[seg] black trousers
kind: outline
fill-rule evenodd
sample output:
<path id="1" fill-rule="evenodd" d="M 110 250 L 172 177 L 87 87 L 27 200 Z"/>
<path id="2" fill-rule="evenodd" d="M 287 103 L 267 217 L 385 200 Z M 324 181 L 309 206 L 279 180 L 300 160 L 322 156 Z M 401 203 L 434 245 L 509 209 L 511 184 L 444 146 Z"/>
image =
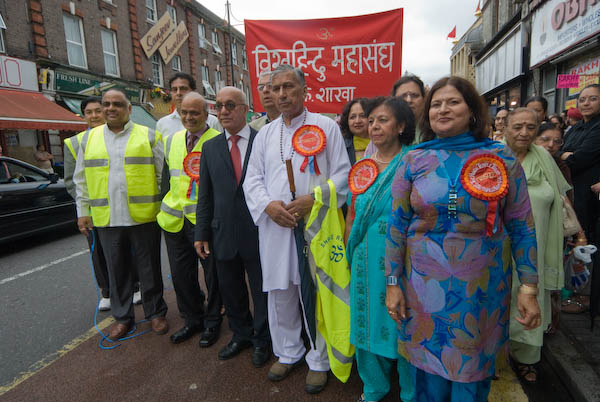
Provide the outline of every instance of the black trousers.
<path id="1" fill-rule="evenodd" d="M 135 320 L 133 305 L 133 298 L 136 268 L 140 283 L 145 319 L 151 319 L 167 315 L 167 306 L 163 298 L 163 284 L 161 272 L 160 253 L 160 229 L 156 222 L 132 226 L 110 227 L 97 227 L 98 235 L 103 249 L 108 271 L 111 305 L 111 312 L 116 321 L 125 324 L 132 324 Z"/>
<path id="2" fill-rule="evenodd" d="M 259 260 L 244 260 L 238 253 L 233 260 L 217 261 L 217 269 L 220 287 L 228 319 L 229 326 L 233 333 L 233 341 L 238 342 L 244 340 L 251 340 L 255 347 L 266 347 L 270 342 L 267 315 L 267 294 L 262 291 L 262 274 Z M 246 283 L 246 274 L 247 274 L 254 307 L 254 315 L 250 314 L 248 289 Z"/>
<path id="3" fill-rule="evenodd" d="M 103 252 L 102 245 L 99 238 L 97 228 L 93 226 L 93 237 L 88 235 L 87 239 L 92 257 L 95 280 L 101 292 L 103 298 L 110 298 L 109 283 L 109 279 L 106 260 Z M 139 282 L 137 270 L 134 270 L 134 290 L 139 291 Z"/>
<path id="4" fill-rule="evenodd" d="M 198 262 L 199 258 L 194 247 L 194 225 L 186 219 L 180 232 L 172 233 L 163 230 L 164 234 L 171 271 L 171 275 L 175 291 L 178 308 L 188 326 L 202 325 L 206 328 L 212 328 L 220 326 L 222 319 L 220 312 L 222 303 L 214 258 L 210 256 L 206 259 L 200 259 L 203 268 L 208 294 L 206 312 L 204 308 L 205 296 L 200 287 L 198 276 Z"/>

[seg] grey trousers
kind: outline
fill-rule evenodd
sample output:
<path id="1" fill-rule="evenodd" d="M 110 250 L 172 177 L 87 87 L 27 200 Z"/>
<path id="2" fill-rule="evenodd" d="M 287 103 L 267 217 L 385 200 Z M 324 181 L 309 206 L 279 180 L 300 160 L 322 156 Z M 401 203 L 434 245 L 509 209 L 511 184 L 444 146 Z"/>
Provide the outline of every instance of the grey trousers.
<path id="1" fill-rule="evenodd" d="M 156 222 L 132 226 L 110 227 L 98 227 L 98 233 L 103 249 L 108 271 L 111 305 L 111 312 L 116 321 L 125 324 L 133 324 L 135 320 L 133 301 L 135 274 L 136 268 L 139 278 L 145 318 L 150 319 L 167 315 L 167 306 L 163 298 L 163 284 L 161 272 L 160 251 L 160 229 Z"/>

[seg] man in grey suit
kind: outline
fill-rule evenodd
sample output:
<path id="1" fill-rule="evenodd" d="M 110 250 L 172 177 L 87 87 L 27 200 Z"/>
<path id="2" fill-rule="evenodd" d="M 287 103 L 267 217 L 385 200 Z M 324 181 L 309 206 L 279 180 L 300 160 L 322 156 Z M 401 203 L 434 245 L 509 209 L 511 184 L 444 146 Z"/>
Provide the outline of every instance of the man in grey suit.
<path id="1" fill-rule="evenodd" d="M 245 349 L 253 346 L 252 363 L 255 367 L 262 367 L 270 358 L 269 334 L 267 319 L 267 302 L 266 295 L 262 290 L 262 276 L 258 245 L 258 232 L 247 207 L 242 186 L 249 157 L 256 132 L 246 124 L 246 115 L 248 110 L 247 99 L 242 91 L 234 87 L 225 87 L 218 92 L 216 100 L 217 115 L 224 130 L 220 135 L 204 143 L 200 165 L 200 174 L 194 245 L 199 255 L 204 259 L 211 253 L 216 260 L 219 287 L 233 335 L 231 342 L 218 352 L 219 360 L 226 360 L 235 356 Z M 247 274 L 254 307 L 254 316 L 249 311 L 249 297 L 245 278 Z"/>

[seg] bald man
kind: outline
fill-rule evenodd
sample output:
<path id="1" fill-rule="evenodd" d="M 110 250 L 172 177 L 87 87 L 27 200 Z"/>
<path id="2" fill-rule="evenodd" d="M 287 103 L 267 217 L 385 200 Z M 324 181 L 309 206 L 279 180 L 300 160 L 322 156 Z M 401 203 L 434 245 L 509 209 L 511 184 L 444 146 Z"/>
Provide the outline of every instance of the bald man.
<path id="1" fill-rule="evenodd" d="M 165 160 L 168 169 L 163 170 L 169 175 L 168 190 L 163 199 L 157 220 L 164 233 L 178 308 L 185 321 L 184 326 L 170 336 L 171 342 L 175 344 L 183 342 L 197 333 L 204 331 L 201 337 L 200 346 L 209 346 L 216 340 L 221 322 L 220 308 L 221 303 L 213 258 L 209 256 L 201 259 L 208 291 L 208 311 L 204 311 L 205 296 L 200 288 L 198 280 L 198 257 L 194 248 L 194 227 L 196 223 L 196 205 L 198 197 L 199 164 L 203 145 L 208 140 L 217 136 L 219 132 L 209 127 L 206 122 L 208 114 L 206 100 L 196 92 L 190 92 L 183 97 L 180 112 L 184 129 L 164 138 Z"/>
<path id="2" fill-rule="evenodd" d="M 205 258 L 211 255 L 216 259 L 218 280 L 230 327 L 233 333 L 232 341 L 218 352 L 219 360 L 226 360 L 234 357 L 246 348 L 254 347 L 251 362 L 256 367 L 262 367 L 270 358 L 269 335 L 267 320 L 266 295 L 262 290 L 262 275 L 258 247 L 258 232 L 247 207 L 242 186 L 256 131 L 247 125 L 246 116 L 248 109 L 247 99 L 242 91 L 233 87 L 225 87 L 218 92 L 216 102 L 217 116 L 225 131 L 217 137 L 205 143 L 201 161 L 200 193 L 197 210 L 198 221 L 196 227 L 195 246 L 200 256 Z M 254 315 L 249 312 L 249 295 L 245 278 L 247 274 L 254 307 Z"/>

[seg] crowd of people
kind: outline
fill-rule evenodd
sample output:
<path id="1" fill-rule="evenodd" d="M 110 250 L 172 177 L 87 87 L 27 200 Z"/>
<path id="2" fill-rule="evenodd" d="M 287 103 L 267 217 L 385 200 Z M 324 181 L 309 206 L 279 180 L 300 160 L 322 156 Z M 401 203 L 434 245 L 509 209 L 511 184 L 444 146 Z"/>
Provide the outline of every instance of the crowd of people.
<path id="1" fill-rule="evenodd" d="M 269 381 L 281 381 L 305 360 L 309 368 L 304 390 L 316 394 L 326 387 L 330 370 L 344 382 L 354 359 L 364 387 L 358 401 L 379 401 L 390 392 L 393 366 L 397 369 L 401 401 L 486 401 L 496 372 L 496 361 L 509 354 L 518 375 L 525 381 L 535 382 L 545 332 L 557 329 L 556 311 L 580 312 L 588 308 L 590 286 L 583 283 L 573 293 L 562 262 L 572 248 L 598 243 L 600 176 L 600 85 L 587 86 L 579 95 L 578 108 L 562 116 L 546 117 L 548 105 L 543 97 L 533 97 L 514 110 L 499 110 L 492 126 L 485 103 L 471 82 L 459 77 L 441 78 L 428 91 L 417 76 L 404 76 L 395 83 L 389 96 L 353 99 L 342 109 L 339 123 L 307 109 L 305 74 L 299 69 L 284 64 L 260 75 L 257 89 L 267 114 L 247 125 L 248 102 L 242 90 L 227 86 L 216 93 L 217 120 L 210 121 L 206 101 L 197 91 L 193 77 L 178 72 L 169 82 L 176 108 L 152 130 L 130 121 L 131 105 L 125 93 L 115 88 L 82 103 L 82 111 L 91 128 L 65 142 L 65 178 L 77 203 L 79 230 L 88 237 L 99 284 L 116 321 L 107 337 L 116 342 L 134 327 L 133 295 L 138 281 L 145 317 L 157 335 L 169 332 L 160 263 L 161 231 L 164 237 L 179 311 L 185 325 L 170 335 L 174 345 L 200 334 L 199 347 L 210 347 L 218 340 L 223 311 L 233 335 L 230 342 L 217 353 L 220 360 L 230 359 L 252 347 L 252 365 L 260 368 L 276 356 L 268 372 Z M 569 207 L 581 225 L 575 233 L 564 226 Z M 199 287 L 199 261 L 204 274 L 207 294 Z"/>

